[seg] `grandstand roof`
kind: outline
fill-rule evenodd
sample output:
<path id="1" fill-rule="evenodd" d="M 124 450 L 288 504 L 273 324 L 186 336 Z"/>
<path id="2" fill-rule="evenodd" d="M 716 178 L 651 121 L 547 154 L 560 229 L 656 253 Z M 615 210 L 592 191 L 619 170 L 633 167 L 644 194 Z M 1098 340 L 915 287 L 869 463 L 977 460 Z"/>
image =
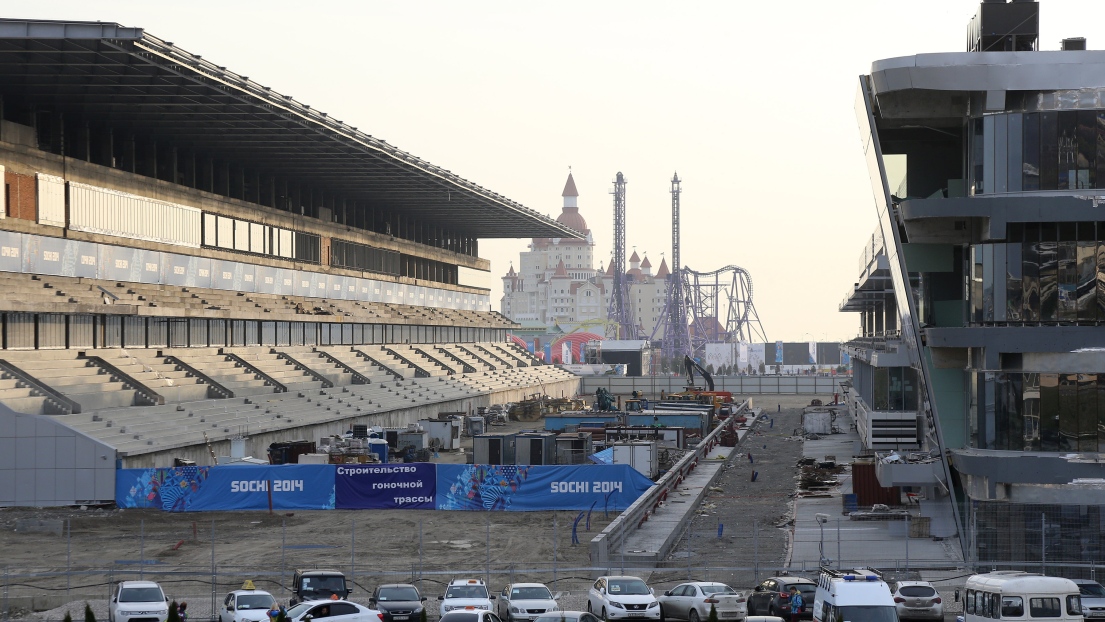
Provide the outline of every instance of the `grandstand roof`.
<path id="1" fill-rule="evenodd" d="M 399 149 L 291 98 L 138 29 L 112 23 L 0 19 L 0 94 L 8 111 L 19 108 L 77 115 L 85 119 L 235 161 L 248 168 L 286 176 L 353 199 L 366 206 L 390 209 L 479 238 L 582 237 L 580 233 L 546 216 Z"/>

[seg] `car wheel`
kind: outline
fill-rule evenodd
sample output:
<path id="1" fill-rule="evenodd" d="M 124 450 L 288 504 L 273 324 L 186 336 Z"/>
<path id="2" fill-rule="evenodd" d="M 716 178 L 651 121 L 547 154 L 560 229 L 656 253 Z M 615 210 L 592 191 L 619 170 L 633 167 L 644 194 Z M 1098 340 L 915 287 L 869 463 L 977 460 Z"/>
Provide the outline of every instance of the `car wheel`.
<path id="1" fill-rule="evenodd" d="M 588 613 L 593 613 L 592 605 L 590 600 L 588 599 L 586 608 Z"/>
<path id="2" fill-rule="evenodd" d="M 659 604 L 659 618 L 660 622 L 666 622 L 666 615 L 664 609 L 663 604 Z"/>
<path id="3" fill-rule="evenodd" d="M 700 622 L 700 618 L 698 613 L 696 609 L 692 608 L 689 612 L 688 617 L 688 622 Z"/>
<path id="4" fill-rule="evenodd" d="M 775 605 L 773 604 L 769 606 L 767 615 L 772 616 L 778 617 L 782 617 L 777 611 Z"/>
<path id="5" fill-rule="evenodd" d="M 605 606 L 603 606 L 601 612 L 601 617 L 604 621 L 607 620 L 607 610 Z"/>

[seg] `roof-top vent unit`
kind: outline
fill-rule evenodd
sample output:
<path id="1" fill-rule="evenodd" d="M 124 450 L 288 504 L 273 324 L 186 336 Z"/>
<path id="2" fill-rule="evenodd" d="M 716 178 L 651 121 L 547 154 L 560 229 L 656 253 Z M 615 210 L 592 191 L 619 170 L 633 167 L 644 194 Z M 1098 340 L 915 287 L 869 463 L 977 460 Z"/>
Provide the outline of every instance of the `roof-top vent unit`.
<path id="1" fill-rule="evenodd" d="M 1039 4 L 1034 0 L 1014 0 L 1010 3 L 1003 0 L 984 0 L 975 16 L 970 20 L 968 28 L 968 52 L 1036 51 L 1039 33 Z"/>
<path id="2" fill-rule="evenodd" d="M 1076 37 L 1074 38 L 1066 38 L 1062 40 L 1061 49 L 1064 51 L 1083 51 L 1087 49 L 1085 37 Z"/>

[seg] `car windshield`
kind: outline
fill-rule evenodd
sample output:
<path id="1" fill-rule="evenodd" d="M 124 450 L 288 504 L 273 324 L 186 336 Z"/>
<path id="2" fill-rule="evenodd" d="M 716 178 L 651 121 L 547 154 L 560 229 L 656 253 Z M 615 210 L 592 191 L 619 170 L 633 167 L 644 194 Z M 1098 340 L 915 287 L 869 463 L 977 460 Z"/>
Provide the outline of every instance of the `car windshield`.
<path id="1" fill-rule="evenodd" d="M 609 580 L 608 593 L 616 595 L 645 595 L 649 594 L 649 589 L 643 581 L 639 579 L 628 579 L 624 580 Z"/>
<path id="2" fill-rule="evenodd" d="M 699 586 L 702 592 L 707 595 L 718 594 L 737 594 L 738 592 L 728 585 L 722 584 L 708 584 Z"/>
<path id="3" fill-rule="evenodd" d="M 382 602 L 387 601 L 417 601 L 421 600 L 415 587 L 394 587 L 390 588 L 380 588 L 377 600 Z"/>
<path id="4" fill-rule="evenodd" d="M 342 577 L 303 577 L 301 585 L 301 590 L 305 592 L 311 591 L 316 592 L 324 591 L 329 592 L 337 592 L 344 591 L 344 581 Z"/>
<path id="5" fill-rule="evenodd" d="M 477 613 L 459 612 L 450 612 L 441 618 L 439 622 L 477 622 L 479 616 Z"/>
<path id="6" fill-rule="evenodd" d="M 165 597 L 159 587 L 136 587 L 132 588 L 125 588 L 121 590 L 118 600 L 120 602 L 165 602 Z"/>
<path id="7" fill-rule="evenodd" d="M 236 605 L 237 609 L 269 609 L 275 602 L 274 598 L 268 594 L 246 594 L 237 596 Z"/>
<path id="8" fill-rule="evenodd" d="M 460 585 L 458 586 L 450 586 L 447 591 L 446 596 L 447 599 L 487 599 L 487 591 L 485 587 L 481 585 Z"/>
<path id="9" fill-rule="evenodd" d="M 1105 587 L 1097 583 L 1088 583 L 1084 584 L 1079 584 L 1079 590 L 1082 595 L 1094 597 L 1105 597 Z"/>
<path id="10" fill-rule="evenodd" d="M 552 600 L 552 595 L 549 589 L 543 586 L 532 586 L 528 587 L 516 587 L 511 589 L 510 595 L 510 599 L 519 600 Z"/>
<path id="11" fill-rule="evenodd" d="M 842 606 L 837 609 L 837 619 L 843 622 L 898 622 L 896 607 L 888 606 Z"/>
<path id="12" fill-rule="evenodd" d="M 562 613 L 558 614 L 541 616 L 535 619 L 534 622 L 576 622 L 580 619 L 580 615 L 576 613 Z"/>
<path id="13" fill-rule="evenodd" d="M 312 605 L 309 603 L 300 603 L 286 610 L 287 619 L 296 619 L 305 613 Z"/>
<path id="14" fill-rule="evenodd" d="M 899 589 L 900 595 L 908 597 L 929 597 L 933 596 L 937 593 L 934 588 L 930 586 L 915 585 L 913 586 L 904 586 Z"/>

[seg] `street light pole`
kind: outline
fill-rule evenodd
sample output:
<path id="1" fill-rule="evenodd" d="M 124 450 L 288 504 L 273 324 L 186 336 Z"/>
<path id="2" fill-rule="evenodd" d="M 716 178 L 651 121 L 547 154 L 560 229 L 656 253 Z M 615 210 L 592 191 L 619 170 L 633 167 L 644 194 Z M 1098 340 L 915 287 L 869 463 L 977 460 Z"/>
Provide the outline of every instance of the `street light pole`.
<path id="1" fill-rule="evenodd" d="M 821 513 L 815 514 L 815 516 L 820 531 L 819 550 L 819 564 L 821 567 L 828 566 L 828 561 L 825 557 L 823 548 L 824 542 L 824 525 L 829 519 L 829 515 Z"/>

